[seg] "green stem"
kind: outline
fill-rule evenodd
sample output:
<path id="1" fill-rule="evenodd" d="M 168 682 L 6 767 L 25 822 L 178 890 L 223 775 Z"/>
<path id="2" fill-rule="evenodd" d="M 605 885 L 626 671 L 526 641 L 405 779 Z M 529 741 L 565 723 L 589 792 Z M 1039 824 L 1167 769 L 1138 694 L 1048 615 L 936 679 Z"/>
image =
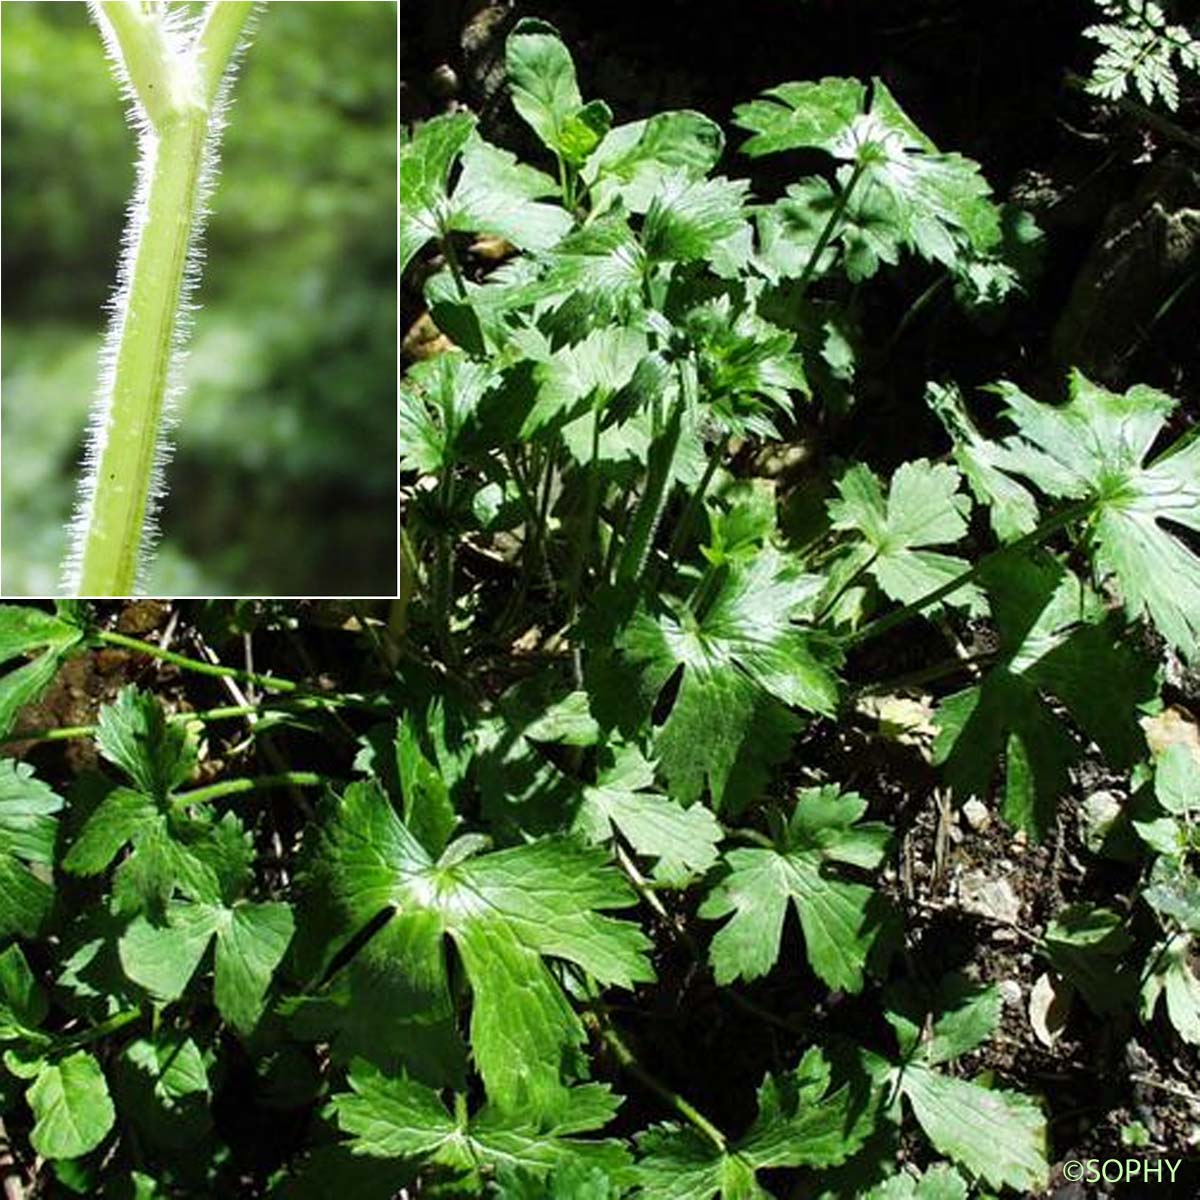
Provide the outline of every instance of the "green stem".
<path id="1" fill-rule="evenodd" d="M 214 101 L 251 4 L 230 2 L 210 4 L 207 22 L 195 44 L 183 51 L 169 40 L 159 13 L 129 0 L 109 0 L 98 6 L 107 45 L 127 76 L 148 126 L 142 135 L 139 175 L 144 196 L 134 217 L 135 240 L 122 267 L 124 283 L 105 353 L 112 355 L 88 450 L 88 468 L 82 482 L 67 577 L 72 593 L 94 596 L 131 595 L 149 543 L 161 467 L 163 433 L 172 361 L 178 340 L 190 245 L 200 226 L 206 147 L 213 129 Z"/>
<path id="2" fill-rule="evenodd" d="M 201 28 L 195 43 L 198 82 L 203 91 L 206 103 L 210 105 L 217 99 L 220 87 L 253 7 L 253 0 L 220 0 L 208 4 Z"/>
<path id="3" fill-rule="evenodd" d="M 466 300 L 468 296 L 462 271 L 453 242 L 453 235 L 448 232 L 443 232 L 440 239 L 441 247 L 450 270 L 460 298 Z"/>
<path id="4" fill-rule="evenodd" d="M 1095 505 L 1095 498 L 1088 498 L 1068 506 L 1049 517 L 1028 534 L 980 558 L 968 569 L 938 588 L 915 601 L 876 619 L 857 631 L 846 635 L 842 640 L 844 646 L 855 645 L 885 633 L 905 622 L 976 579 L 995 562 L 1004 557 L 1021 552 L 1042 542 L 1051 535 L 1081 517 L 1091 512 Z"/>
<path id="5" fill-rule="evenodd" d="M 801 293 L 805 290 L 840 222 L 849 201 L 850 197 L 865 171 L 867 164 L 861 160 L 856 162 L 850 178 L 838 198 L 798 281 L 798 288 Z"/>
<path id="6" fill-rule="evenodd" d="M 813 624 L 820 625 L 835 608 L 848 591 L 859 582 L 878 558 L 878 550 L 876 550 L 844 581 L 831 598 L 822 608 L 814 619 Z"/>
<path id="7" fill-rule="evenodd" d="M 579 593 L 585 565 L 592 545 L 599 501 L 599 474 L 598 470 L 600 417 L 599 411 L 593 411 L 593 430 L 590 465 L 588 476 L 583 522 L 574 546 L 568 585 L 568 622 L 573 625 L 576 617 Z"/>
<path id="8" fill-rule="evenodd" d="M 119 1012 L 96 1025 L 80 1033 L 68 1036 L 55 1046 L 55 1053 L 66 1053 L 107 1037 L 124 1027 L 140 1019 L 143 1015 L 141 1009 L 127 1009 Z"/>
<path id="9" fill-rule="evenodd" d="M 709 1140 L 720 1154 L 725 1154 L 727 1147 L 726 1138 L 719 1128 L 684 1097 L 658 1079 L 643 1067 L 609 1021 L 603 1017 L 596 1017 L 596 1023 L 601 1036 L 623 1068 L 649 1090 L 653 1092 Z"/>
<path id="10" fill-rule="evenodd" d="M 647 559 L 671 489 L 675 458 L 681 435 L 684 408 L 693 411 L 696 400 L 697 381 L 694 364 L 686 360 L 679 363 L 681 393 L 680 402 L 673 404 L 661 433 L 656 435 L 648 455 L 647 474 L 640 502 L 630 523 L 617 565 L 616 576 L 618 585 L 632 584 L 641 574 Z"/>
<path id="11" fill-rule="evenodd" d="M 711 480 L 724 455 L 731 436 L 727 432 L 722 437 L 712 451 L 704 473 L 698 485 L 689 498 L 668 548 L 668 557 L 673 563 L 684 546 L 697 510 L 702 503 Z"/>
<path id="12" fill-rule="evenodd" d="M 998 654 L 994 650 L 964 657 L 946 660 L 924 668 L 865 685 L 852 693 L 854 698 L 885 693 L 891 693 L 920 686 L 958 674 L 973 667 L 995 660 Z"/>
<path id="13" fill-rule="evenodd" d="M 217 707 L 205 710 L 186 710 L 168 714 L 166 718 L 169 722 L 186 723 L 197 721 L 204 723 L 235 719 L 251 716 L 265 717 L 274 712 L 286 713 L 294 711 L 323 710 L 345 705 L 357 707 L 367 711 L 383 712 L 382 706 L 357 696 L 338 695 L 320 696 L 297 696 L 273 698 L 263 705 L 252 704 Z M 0 738 L 0 746 L 13 743 L 65 741 L 96 736 L 98 725 L 88 725 L 51 727 L 12 732 Z"/>
<path id="14" fill-rule="evenodd" d="M 256 777 L 240 777 L 174 794 L 173 803 L 179 807 L 207 803 L 223 797 L 255 791 L 282 787 L 321 786 L 326 782 L 325 777 L 317 773 L 302 771 L 284 771 L 276 774 Z"/>
<path id="15" fill-rule="evenodd" d="M 97 640 L 151 656 L 196 673 L 216 677 L 232 678 L 244 682 L 252 683 L 270 691 L 291 693 L 300 690 L 300 685 L 292 681 L 201 661 L 167 650 L 148 642 L 112 631 L 96 630 L 93 635 Z"/>

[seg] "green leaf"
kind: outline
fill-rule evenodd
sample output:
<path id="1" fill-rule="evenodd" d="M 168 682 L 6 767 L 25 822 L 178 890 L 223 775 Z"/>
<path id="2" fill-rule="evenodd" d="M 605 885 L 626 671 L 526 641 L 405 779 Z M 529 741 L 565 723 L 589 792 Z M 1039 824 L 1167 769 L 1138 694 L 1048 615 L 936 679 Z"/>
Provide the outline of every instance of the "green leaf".
<path id="1" fill-rule="evenodd" d="M 354 1152 L 381 1158 L 410 1159 L 444 1166 L 463 1174 L 463 1184 L 478 1183 L 479 1169 L 522 1168 L 541 1178 L 564 1162 L 576 1161 L 609 1172 L 624 1173 L 629 1157 L 620 1141 L 576 1137 L 597 1130 L 611 1120 L 618 1102 L 603 1085 L 590 1084 L 565 1091 L 560 1109 L 553 1117 L 537 1122 L 530 1113 L 506 1113 L 489 1106 L 470 1116 L 463 1105 L 449 1112 L 436 1091 L 403 1076 L 390 1078 L 368 1063 L 358 1059 L 347 1076 L 352 1091 L 335 1095 L 331 1103 L 341 1129 L 350 1136 Z"/>
<path id="2" fill-rule="evenodd" d="M 674 799 L 689 805 L 708 786 L 719 811 L 733 770 L 758 723 L 766 720 L 775 700 L 812 711 L 831 713 L 836 705 L 836 681 L 828 669 L 813 655 L 807 636 L 791 622 L 807 607 L 820 580 L 803 574 L 775 551 L 767 548 L 749 561 L 720 569 L 712 603 L 698 618 L 691 610 L 641 607 L 618 639 L 618 645 L 632 661 L 645 664 L 645 684 L 657 696 L 679 667 L 684 667 L 679 689 L 665 723 L 656 730 L 654 752 Z"/>
<path id="3" fill-rule="evenodd" d="M 990 190 L 976 163 L 957 154 L 942 154 L 905 114 L 881 79 L 873 80 L 869 105 L 865 86 L 856 80 L 826 79 L 816 83 L 788 83 L 765 93 L 773 99 L 756 101 L 737 108 L 734 122 L 756 134 L 742 147 L 747 154 L 758 155 L 796 148 L 818 148 L 845 162 L 856 164 L 858 200 L 894 229 L 894 237 L 924 257 L 952 266 L 969 251 L 977 255 L 994 251 L 1001 241 L 1000 209 L 990 200 Z M 852 168 L 844 167 L 837 177 L 843 189 L 850 186 Z"/>
<path id="4" fill-rule="evenodd" d="M 168 1030 L 151 1037 L 138 1038 L 128 1044 L 121 1057 L 115 1083 L 122 1113 L 135 1123 L 139 1131 L 157 1145 L 176 1150 L 195 1145 L 211 1128 L 211 1093 L 203 1054 L 194 1040 L 177 1032 Z"/>
<path id="5" fill-rule="evenodd" d="M 1077 988 L 1092 1009 L 1102 1015 L 1118 1013 L 1129 1003 L 1136 989 L 1136 975 L 1127 956 L 1134 943 L 1120 915 L 1110 909 L 1079 903 L 1063 908 L 1048 926 L 1043 936 L 1043 954 L 1054 968 Z"/>
<path id="6" fill-rule="evenodd" d="M 38 931 L 53 903 L 53 887 L 50 881 L 57 830 L 55 814 L 63 808 L 63 800 L 50 787 L 35 777 L 29 765 L 4 757 L 0 762 L 0 937 L 18 933 L 28 935 Z"/>
<path id="7" fill-rule="evenodd" d="M 896 1175 L 871 1189 L 862 1200 L 968 1200 L 967 1184 L 953 1167 L 943 1162 L 929 1168 L 917 1178 L 907 1173 Z"/>
<path id="8" fill-rule="evenodd" d="M 589 403 L 599 406 L 630 382 L 639 363 L 649 350 L 646 334 L 639 330 L 617 326 L 596 329 L 576 344 L 561 348 L 537 365 L 534 375 L 538 388 L 536 399 L 520 430 L 520 438 L 530 438 L 547 426 L 558 426 L 582 412 Z"/>
<path id="9" fill-rule="evenodd" d="M 460 956 L 472 991 L 471 1046 L 490 1099 L 503 1110 L 535 1118 L 553 1112 L 564 1096 L 560 1064 L 585 1040 L 584 1028 L 542 959 L 571 961 L 604 984 L 626 986 L 653 977 L 644 955 L 648 942 L 635 925 L 602 915 L 604 910 L 630 906 L 635 897 L 603 852 L 563 839 L 549 839 L 460 861 L 449 852 L 435 863 L 397 815 L 381 791 L 370 783 L 350 785 L 342 797 L 327 800 L 314 841 L 307 880 L 310 903 L 329 906 L 349 936 L 392 911 L 356 957 L 374 973 L 382 997 L 390 994 L 392 1009 L 430 1023 L 446 1019 L 451 1012 L 444 940 L 448 937 Z"/>
<path id="10" fill-rule="evenodd" d="M 539 198 L 557 193 L 555 180 L 542 172 L 518 162 L 514 155 L 491 145 L 476 135 L 467 140 L 462 156 L 462 171 L 444 214 L 444 228 L 449 231 L 479 232 L 501 237 L 526 250 L 544 250 L 554 245 L 568 232 L 573 223 L 571 216 L 557 203 L 542 203 Z"/>
<path id="11" fill-rule="evenodd" d="M 580 1161 L 563 1160 L 548 1175 L 541 1177 L 525 1169 L 500 1167 L 494 1186 L 496 1200 L 617 1200 L 626 1193 L 607 1170 Z"/>
<path id="12" fill-rule="evenodd" d="M 396 727 L 395 748 L 405 822 L 430 855 L 438 855 L 443 851 L 458 820 L 451 801 L 448 787 L 437 768 L 424 756 L 414 729 L 409 722 L 401 722 Z"/>
<path id="13" fill-rule="evenodd" d="M 127 842 L 140 842 L 147 834 L 149 827 L 160 819 L 160 808 L 151 797 L 133 789 L 117 787 L 110 789 L 90 815 L 63 860 L 63 867 L 70 872 L 82 875 L 94 875 L 103 871 Z"/>
<path id="14" fill-rule="evenodd" d="M 867 570 L 889 598 L 906 604 L 916 602 L 968 570 L 967 560 L 927 549 L 932 546 L 956 542 L 966 534 L 970 500 L 958 490 L 961 477 L 953 467 L 920 459 L 905 463 L 894 472 L 886 502 L 874 473 L 860 463 L 850 468 L 836 484 L 840 498 L 827 504 L 833 529 L 857 531 L 866 542 L 849 556 L 855 570 Z M 977 612 L 984 608 L 981 592 L 969 583 L 947 596 L 945 603 L 960 605 Z"/>
<path id="15" fill-rule="evenodd" d="M 904 1062 L 891 1071 L 891 1081 L 908 1100 L 921 1127 L 935 1148 L 997 1189 L 1007 1186 L 1029 1194 L 1045 1188 L 1048 1174 L 1045 1119 L 1033 1098 L 947 1075 L 932 1069 L 938 1064 L 950 1062 L 979 1046 L 995 1030 L 1001 1007 L 998 988 L 973 985 L 958 975 L 946 976 L 932 996 L 908 983 L 887 988 L 885 1015 L 895 1028 Z"/>
<path id="16" fill-rule="evenodd" d="M 758 1115 L 748 1131 L 723 1151 L 693 1129 L 671 1124 L 657 1126 L 637 1136 L 639 1159 L 637 1170 L 642 1195 L 660 1200 L 709 1200 L 718 1195 L 724 1200 L 769 1200 L 770 1195 L 757 1180 L 758 1170 L 791 1167 L 829 1168 L 843 1162 L 859 1149 L 873 1124 L 873 1116 L 854 1100 L 847 1086 L 830 1091 L 830 1068 L 819 1049 L 809 1049 L 795 1070 L 778 1077 L 767 1075 L 758 1091 Z"/>
<path id="17" fill-rule="evenodd" d="M 980 434 L 968 415 L 960 391 L 955 387 L 930 383 L 925 397 L 953 440 L 954 456 L 978 503 L 988 506 L 991 525 L 1000 541 L 1008 542 L 1032 531 L 1038 523 L 1038 506 L 1029 491 L 1001 469 L 1005 455 L 998 443 Z"/>
<path id="18" fill-rule="evenodd" d="M 256 903 L 240 901 L 227 908 L 209 904 L 173 902 L 167 906 L 165 924 L 155 925 L 142 915 L 135 918 L 118 942 L 122 966 L 129 978 L 148 990 L 160 1002 L 169 1003 L 179 998 L 196 971 L 214 934 L 217 938 L 214 959 L 214 998 L 218 1011 L 237 1031 L 247 1034 L 252 1031 L 262 1013 L 271 978 L 287 950 L 295 927 L 290 906 L 278 902 Z"/>
<path id="19" fill-rule="evenodd" d="M 1190 746 L 1182 743 L 1175 743 L 1166 747 L 1155 764 L 1154 788 L 1156 801 L 1167 812 L 1181 816 L 1200 809 L 1200 761 Z"/>
<path id="20" fill-rule="evenodd" d="M 14 943 L 0 953 L 0 1041 L 24 1039 L 43 1022 L 48 1012 L 48 1003 L 44 993 L 34 977 L 20 947 Z"/>
<path id="21" fill-rule="evenodd" d="M 79 625 L 28 606 L 0 605 L 0 664 L 32 650 L 43 650 L 37 658 L 5 674 L 0 680 L 0 737 L 11 732 L 21 709 L 34 701 L 54 678 L 59 666 L 70 650 L 82 640 L 85 632 Z"/>
<path id="22" fill-rule="evenodd" d="M 449 469 L 463 458 L 472 421 L 483 398 L 494 382 L 492 371 L 484 364 L 471 361 L 463 353 L 448 352 L 414 365 L 405 375 L 399 389 L 399 429 L 401 466 L 425 474 L 435 474 Z"/>
<path id="23" fill-rule="evenodd" d="M 217 929 L 214 969 L 214 997 L 218 1010 L 227 1021 L 242 1033 L 249 1033 L 257 1023 L 265 1005 L 266 996 L 275 970 L 283 959 L 294 932 L 294 920 L 291 907 L 283 902 L 253 903 L 242 901 L 223 911 Z"/>
<path id="24" fill-rule="evenodd" d="M 1144 1020 L 1151 1020 L 1161 997 L 1165 996 L 1167 1014 L 1177 1033 L 1189 1044 L 1200 1045 L 1200 982 L 1192 968 L 1190 960 L 1194 950 L 1194 939 L 1190 936 L 1175 935 L 1153 946 L 1147 961 L 1150 966 L 1141 989 L 1141 1011 Z"/>
<path id="25" fill-rule="evenodd" d="M 160 1003 L 172 1003 L 180 998 L 203 958 L 216 927 L 219 915 L 211 906 L 174 901 L 167 906 L 165 923 L 154 924 L 144 916 L 135 917 L 118 941 L 120 962 L 127 977 L 144 988 Z"/>
<path id="26" fill-rule="evenodd" d="M 783 927 L 789 899 L 793 902 L 803 930 L 808 960 L 815 973 L 831 987 L 856 992 L 862 988 L 864 966 L 884 923 L 887 909 L 882 897 L 867 886 L 840 876 L 835 864 L 846 864 L 869 869 L 880 865 L 891 836 L 887 826 L 877 823 L 859 824 L 867 803 L 855 793 L 841 794 L 833 785 L 801 791 L 791 818 L 774 849 L 738 848 L 723 855 L 728 874 L 717 884 L 699 910 L 699 915 L 713 920 L 733 914 L 713 938 L 709 953 L 717 983 L 723 985 L 739 977 L 750 980 L 768 973 L 779 957 Z"/>
<path id="27" fill-rule="evenodd" d="M 428 241 L 440 236 L 449 171 L 475 127 L 475 117 L 470 113 L 458 112 L 436 117 L 424 123 L 412 138 L 401 142 L 399 161 L 399 232 L 401 272 Z"/>
<path id="28" fill-rule="evenodd" d="M 1058 407 L 1034 401 L 1008 382 L 996 386 L 1020 435 L 1005 442 L 1004 470 L 1024 475 L 1050 496 L 1090 500 L 1092 507 L 1089 523 L 1095 567 L 1102 577 L 1115 577 L 1126 611 L 1135 618 L 1147 614 L 1162 635 L 1188 659 L 1200 658 L 1200 558 L 1163 521 L 1200 533 L 1200 437 L 1185 437 L 1145 466 L 1144 461 L 1176 407 L 1176 400 L 1152 388 L 1138 384 L 1120 395 L 1092 383 L 1079 371 L 1071 372 L 1069 403 Z"/>
<path id="29" fill-rule="evenodd" d="M 895 1031 L 902 1057 L 907 1061 L 913 1058 L 930 1066 L 951 1062 L 982 1045 L 993 1033 L 1000 1021 L 1002 1005 L 999 989 L 993 985 L 979 986 L 956 972 L 944 977 L 933 991 L 905 980 L 889 985 L 885 994 L 886 1005 L 884 1015 Z M 926 1020 L 930 1015 L 934 1018 L 927 1028 Z"/>
<path id="30" fill-rule="evenodd" d="M 716 861 L 721 828 L 710 810 L 699 802 L 687 809 L 654 790 L 654 768 L 635 746 L 623 746 L 613 755 L 610 763 L 600 771 L 595 784 L 584 788 L 583 798 L 571 828 L 595 844 L 609 841 L 615 829 L 640 856 L 657 859 L 653 874 L 657 880 L 677 887 L 702 874 Z"/>
<path id="31" fill-rule="evenodd" d="M 713 262 L 724 242 L 744 233 L 749 227 L 742 212 L 749 186 L 747 181 L 721 178 L 697 180 L 681 171 L 667 175 L 656 191 L 646 215 L 642 233 L 642 242 L 647 255 L 655 261 L 686 262 L 701 260 Z"/>
<path id="32" fill-rule="evenodd" d="M 648 210 L 656 193 L 668 176 L 681 173 L 692 180 L 702 179 L 716 164 L 724 150 L 724 136 L 719 126 L 699 112 L 680 110 L 660 113 L 647 119 L 620 125 L 607 133 L 582 170 L 581 177 L 589 186 L 594 212 L 605 212 L 618 197 L 630 212 L 642 214 Z"/>
<path id="33" fill-rule="evenodd" d="M 44 1065 L 25 1096 L 36 1119 L 30 1135 L 30 1142 L 39 1155 L 52 1159 L 76 1158 L 97 1148 L 115 1122 L 115 1112 L 101 1067 L 93 1055 L 80 1049 L 57 1062 Z"/>
<path id="34" fill-rule="evenodd" d="M 920 1125 L 933 1147 L 997 1189 L 1007 1187 L 1026 1194 L 1036 1194 L 1045 1188 L 1048 1175 L 1045 1119 L 1034 1100 L 1018 1092 L 985 1088 L 977 1083 L 935 1072 L 924 1065 L 911 1064 L 900 1073 L 900 1085 Z"/>
<path id="35" fill-rule="evenodd" d="M 795 394 L 810 395 L 801 355 L 794 353 L 795 335 L 771 324 L 750 310 L 736 308 L 732 296 L 725 293 L 714 300 L 693 306 L 680 324 L 696 354 L 701 394 L 711 398 L 708 410 L 729 432 L 779 438 L 778 429 L 764 409 L 763 400 L 770 402 L 790 421 L 795 411 Z"/>
<path id="36" fill-rule="evenodd" d="M 734 111 L 734 124 L 755 134 L 741 146 L 742 152 L 753 157 L 794 149 L 819 149 L 833 153 L 844 137 L 847 128 L 863 110 L 867 89 L 859 80 L 828 77 L 816 82 L 786 83 L 765 91 L 763 95 L 768 97 L 737 106 Z"/>
<path id="37" fill-rule="evenodd" d="M 600 100 L 593 100 L 582 106 L 573 114 L 566 118 L 561 131 L 561 154 L 566 161 L 576 167 L 583 165 L 612 127 L 612 111 L 606 103 Z"/>
<path id="38" fill-rule="evenodd" d="M 1007 819 L 1040 839 L 1051 828 L 1058 799 L 1069 785 L 1069 770 L 1080 752 L 1075 740 L 1041 693 L 1055 695 L 1084 730 L 1098 742 L 1113 764 L 1132 765 L 1141 752 L 1142 736 L 1134 719 L 1137 706 L 1156 694 L 1152 668 L 1111 624 L 1097 598 L 1048 554 L 995 560 L 983 573 L 1000 637 L 1001 653 L 980 684 L 947 697 L 937 708 L 934 757 L 958 797 L 988 797 L 997 758 L 1005 758 L 1003 813 Z"/>
<path id="39" fill-rule="evenodd" d="M 522 19 L 514 28 L 506 41 L 506 67 L 513 106 L 549 149 L 565 157 L 569 136 L 578 132 L 569 125 L 570 119 L 580 115 L 583 105 L 571 56 L 552 25 L 540 20 Z"/>
<path id="40" fill-rule="evenodd" d="M 196 752 L 183 722 L 168 722 L 160 703 L 156 697 L 131 685 L 121 689 L 115 701 L 100 708 L 96 738 L 97 747 L 103 756 L 126 773 L 140 791 L 157 800 L 163 799 L 189 778 L 196 764 Z"/>

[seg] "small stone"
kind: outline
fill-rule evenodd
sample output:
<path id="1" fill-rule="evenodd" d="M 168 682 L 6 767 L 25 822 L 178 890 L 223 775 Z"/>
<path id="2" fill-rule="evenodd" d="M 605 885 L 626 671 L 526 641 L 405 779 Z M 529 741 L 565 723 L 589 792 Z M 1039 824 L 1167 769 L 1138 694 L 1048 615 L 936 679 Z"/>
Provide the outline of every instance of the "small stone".
<path id="1" fill-rule="evenodd" d="M 1099 852 L 1115 823 L 1121 815 L 1122 807 L 1120 799 L 1110 791 L 1097 791 L 1088 796 L 1082 805 L 1080 821 L 1082 828 L 1082 836 L 1085 846 L 1094 853 Z"/>
<path id="2" fill-rule="evenodd" d="M 980 871 L 972 871 L 963 876 L 958 890 L 962 909 L 1006 923 L 1016 924 L 1020 916 L 1021 903 L 1008 879 L 992 879 Z"/>
<path id="3" fill-rule="evenodd" d="M 1023 993 L 1020 983 L 1013 979 L 1005 979 L 999 983 L 998 988 L 1004 1004 L 1009 1007 L 1020 1008 L 1023 1001 Z"/>
<path id="4" fill-rule="evenodd" d="M 988 828 L 992 819 L 990 811 L 986 805 L 977 798 L 971 798 L 963 805 L 962 812 L 964 818 L 971 829 L 977 832 L 982 832 Z"/>

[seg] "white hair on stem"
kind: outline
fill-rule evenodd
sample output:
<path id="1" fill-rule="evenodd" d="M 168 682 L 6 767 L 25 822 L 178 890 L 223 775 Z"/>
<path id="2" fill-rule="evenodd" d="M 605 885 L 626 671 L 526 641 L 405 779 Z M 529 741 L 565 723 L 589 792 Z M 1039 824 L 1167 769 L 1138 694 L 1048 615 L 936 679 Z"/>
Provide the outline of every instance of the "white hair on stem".
<path id="1" fill-rule="evenodd" d="M 165 471 L 171 455 L 170 432 L 174 428 L 188 338 L 197 306 L 190 302 L 200 278 L 203 255 L 200 239 L 217 175 L 219 144 L 236 66 L 249 42 L 252 21 L 245 22 L 215 88 L 204 88 L 197 60 L 199 36 L 209 12 L 193 20 L 177 7 L 158 2 L 141 4 L 141 21 L 134 29 L 145 41 L 130 48 L 143 58 L 131 67 L 106 5 L 88 0 L 88 8 L 100 31 L 127 108 L 127 119 L 137 136 L 138 152 L 136 186 L 127 211 L 115 291 L 106 306 L 110 319 L 99 359 L 99 380 L 91 409 L 76 503 L 69 527 L 70 550 L 63 571 L 63 586 L 68 594 L 79 594 L 84 584 L 85 557 L 96 508 L 102 467 L 113 430 L 114 391 L 117 384 L 119 355 L 130 325 L 139 319 L 133 291 L 164 133 L 147 109 L 149 103 L 160 120 L 180 111 L 204 112 L 194 167 L 187 177 L 190 192 L 184 260 L 169 313 L 170 338 L 165 369 L 154 383 L 153 406 L 142 418 L 154 422 L 152 458 L 147 479 L 109 482 L 140 490 L 141 514 L 132 591 L 145 587 L 149 560 L 158 535 L 157 516 L 165 491 Z"/>

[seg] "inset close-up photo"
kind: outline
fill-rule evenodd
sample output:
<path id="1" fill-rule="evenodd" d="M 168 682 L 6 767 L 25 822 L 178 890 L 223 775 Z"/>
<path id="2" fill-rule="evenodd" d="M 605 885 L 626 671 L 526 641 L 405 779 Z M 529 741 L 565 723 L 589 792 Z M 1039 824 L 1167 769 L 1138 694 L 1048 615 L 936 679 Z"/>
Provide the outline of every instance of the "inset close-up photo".
<path id="1" fill-rule="evenodd" d="M 7 3 L 1 4 L 3 359 L 0 371 L 0 591 L 7 596 L 395 594 L 396 586 L 396 4 L 388 0 L 307 3 L 175 2 Z"/>

